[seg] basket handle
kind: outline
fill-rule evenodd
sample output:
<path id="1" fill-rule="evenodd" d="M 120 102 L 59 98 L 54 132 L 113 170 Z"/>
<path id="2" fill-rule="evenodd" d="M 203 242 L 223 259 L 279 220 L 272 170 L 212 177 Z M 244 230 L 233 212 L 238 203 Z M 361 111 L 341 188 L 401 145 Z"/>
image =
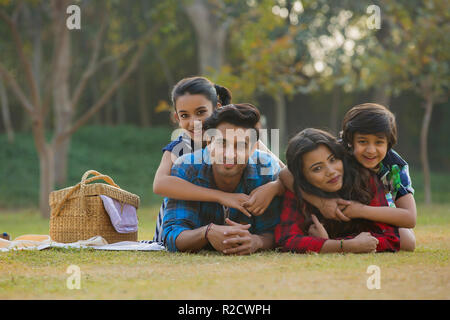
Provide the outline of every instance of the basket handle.
<path id="1" fill-rule="evenodd" d="M 109 184 L 118 188 L 120 188 L 113 180 L 112 178 L 106 175 L 104 175 L 94 170 L 88 170 L 90 171 L 86 171 L 82 177 L 80 184 L 86 184 L 93 181 L 100 179 L 102 179 Z M 87 177 L 92 174 L 97 176 L 89 179 L 87 179 Z M 98 179 L 93 179 L 96 178 Z"/>
<path id="2" fill-rule="evenodd" d="M 87 184 L 93 181 L 99 180 L 103 180 L 109 184 L 115 187 L 120 188 L 113 180 L 113 179 L 106 175 L 103 175 L 98 172 L 94 170 L 88 170 L 83 176 L 81 182 L 74 186 L 64 197 L 55 210 L 54 216 L 58 217 L 63 206 L 68 199 L 77 189 L 81 189 L 80 191 L 81 195 L 80 200 L 84 197 L 83 187 Z M 85 212 L 86 206 L 85 201 L 81 201 L 82 212 Z M 90 174 L 93 174 L 97 176 L 86 179 Z"/>

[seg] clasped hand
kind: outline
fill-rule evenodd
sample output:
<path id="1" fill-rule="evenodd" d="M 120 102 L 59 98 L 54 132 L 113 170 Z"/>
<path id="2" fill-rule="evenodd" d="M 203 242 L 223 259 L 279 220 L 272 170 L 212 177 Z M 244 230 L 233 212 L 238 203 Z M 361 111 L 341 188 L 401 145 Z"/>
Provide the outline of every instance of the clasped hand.
<path id="1" fill-rule="evenodd" d="M 255 235 L 253 235 L 247 230 L 252 226 L 249 224 L 243 225 L 232 221 L 227 218 L 226 221 L 226 225 L 213 225 L 209 231 L 207 239 L 216 250 L 225 254 L 232 254 L 243 255 L 250 254 L 258 250 L 260 246 L 259 238 Z"/>

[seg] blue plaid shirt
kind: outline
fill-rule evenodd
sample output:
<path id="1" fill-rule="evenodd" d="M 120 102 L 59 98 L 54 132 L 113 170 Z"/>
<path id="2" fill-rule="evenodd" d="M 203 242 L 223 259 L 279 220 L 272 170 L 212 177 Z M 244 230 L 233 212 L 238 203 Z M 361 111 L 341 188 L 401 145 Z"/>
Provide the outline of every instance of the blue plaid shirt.
<path id="1" fill-rule="evenodd" d="M 180 233 L 186 230 L 193 230 L 212 223 L 224 226 L 224 209 L 221 204 L 213 202 L 187 201 L 168 198 L 163 221 L 163 238 L 168 250 L 173 252 L 177 251 L 176 240 Z M 217 189 L 213 178 L 212 167 L 210 160 L 209 147 L 178 158 L 171 170 L 171 175 L 176 176 L 202 187 Z M 249 159 L 249 161 L 238 186 L 234 192 L 248 194 L 253 190 L 260 186 L 277 179 L 280 169 L 278 162 L 267 153 L 257 150 Z M 281 210 L 281 198 L 276 196 L 263 215 L 248 217 L 236 209 L 229 207 L 229 218 L 233 221 L 245 224 L 250 223 L 251 227 L 248 231 L 253 234 L 273 233 L 275 227 L 279 222 L 279 217 Z M 207 247 L 212 250 L 211 245 Z"/>

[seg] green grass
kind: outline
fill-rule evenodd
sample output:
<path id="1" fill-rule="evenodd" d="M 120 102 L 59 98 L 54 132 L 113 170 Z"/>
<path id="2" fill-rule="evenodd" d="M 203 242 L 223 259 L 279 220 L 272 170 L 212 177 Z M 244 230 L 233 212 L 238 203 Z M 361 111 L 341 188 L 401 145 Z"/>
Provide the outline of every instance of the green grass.
<path id="1" fill-rule="evenodd" d="M 52 249 L 41 251 L 17 251 L 0 254 L 0 299 L 450 299 L 450 205 L 436 205 L 429 207 L 418 205 L 418 222 L 415 230 L 417 242 L 416 252 L 408 252 L 355 255 L 351 254 L 303 255 L 270 251 L 242 257 L 234 256 L 224 256 L 218 253 L 204 251 L 197 254 L 160 252 L 100 252 L 92 250 L 72 250 Z M 0 232 L 7 231 L 15 237 L 25 234 L 48 234 L 48 220 L 41 218 L 35 210 L 6 211 L 0 215 Z M 158 206 L 139 209 L 139 239 L 152 239 Z M 68 265 L 78 265 L 81 270 L 81 290 L 69 290 L 66 286 Z M 381 270 L 381 290 L 367 290 L 366 281 L 369 276 L 366 272 L 369 265 L 378 265 Z"/>

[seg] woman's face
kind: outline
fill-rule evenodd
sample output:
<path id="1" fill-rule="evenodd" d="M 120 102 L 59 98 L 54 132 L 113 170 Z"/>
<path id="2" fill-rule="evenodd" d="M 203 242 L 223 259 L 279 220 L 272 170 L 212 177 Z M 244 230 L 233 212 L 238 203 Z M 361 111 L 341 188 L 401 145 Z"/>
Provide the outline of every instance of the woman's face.
<path id="1" fill-rule="evenodd" d="M 365 134 L 355 133 L 353 140 L 353 154 L 357 161 L 361 164 L 367 169 L 376 170 L 379 164 L 385 157 L 388 149 L 388 142 L 385 134 L 382 133 L 378 134 Z"/>
<path id="2" fill-rule="evenodd" d="M 211 101 L 204 96 L 200 94 L 185 94 L 177 98 L 175 105 L 176 112 L 175 117 L 179 123 L 180 127 L 186 131 L 193 140 L 194 136 L 194 125 L 196 121 L 201 121 L 198 124 L 201 131 L 201 126 L 204 120 L 212 114 L 214 108 Z"/>
<path id="3" fill-rule="evenodd" d="M 320 144 L 318 148 L 303 155 L 303 173 L 308 182 L 314 186 L 326 192 L 336 192 L 342 189 L 344 169 L 342 160 L 336 158 L 335 156 L 327 146 Z"/>

